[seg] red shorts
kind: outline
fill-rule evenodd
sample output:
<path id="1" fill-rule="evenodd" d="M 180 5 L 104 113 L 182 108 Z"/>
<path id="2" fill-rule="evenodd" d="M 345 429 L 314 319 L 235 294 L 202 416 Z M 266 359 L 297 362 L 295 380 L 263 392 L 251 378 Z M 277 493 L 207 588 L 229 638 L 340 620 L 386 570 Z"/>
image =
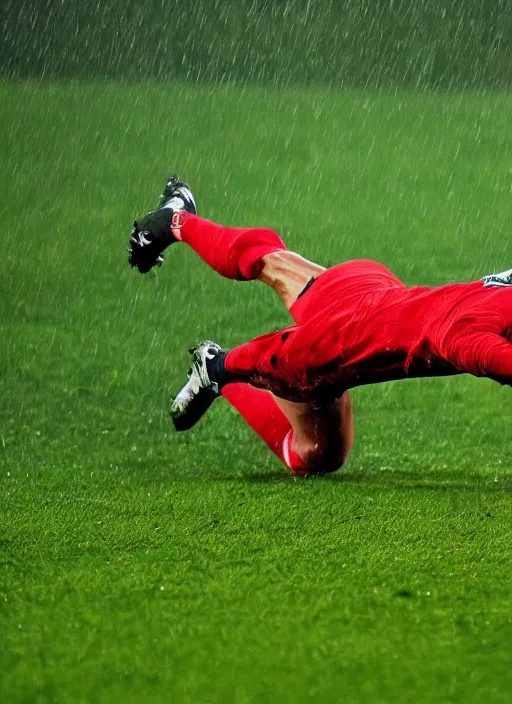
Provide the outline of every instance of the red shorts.
<path id="1" fill-rule="evenodd" d="M 367 349 L 371 342 L 361 336 L 359 320 L 369 302 L 373 308 L 376 298 L 392 291 L 400 291 L 405 288 L 404 284 L 382 264 L 368 260 L 355 260 L 338 265 L 327 270 L 311 282 L 289 310 L 297 324 L 279 332 L 260 336 L 228 353 L 225 366 L 234 373 L 247 373 L 254 385 L 267 387 L 276 394 L 294 400 L 303 400 L 306 394 L 310 399 L 312 390 L 318 390 L 323 399 L 326 393 L 336 398 L 348 387 L 368 382 L 354 380 L 351 364 L 346 365 L 348 349 L 361 345 L 362 349 Z"/>
<path id="2" fill-rule="evenodd" d="M 290 313 L 295 321 L 299 324 L 303 324 L 311 318 L 317 316 L 321 310 L 323 320 L 328 321 L 331 309 L 338 309 L 345 295 L 350 292 L 357 296 L 365 295 L 369 289 L 394 288 L 398 287 L 405 288 L 404 284 L 386 267 L 382 264 L 371 260 L 362 259 L 349 261 L 330 268 L 320 275 L 309 282 L 304 293 L 300 294 L 290 309 Z"/>

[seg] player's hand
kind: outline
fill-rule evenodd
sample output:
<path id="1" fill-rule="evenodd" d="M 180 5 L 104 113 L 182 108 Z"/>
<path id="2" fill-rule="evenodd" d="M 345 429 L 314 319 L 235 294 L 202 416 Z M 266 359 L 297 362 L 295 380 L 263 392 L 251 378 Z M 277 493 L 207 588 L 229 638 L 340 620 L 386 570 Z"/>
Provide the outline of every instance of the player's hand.
<path id="1" fill-rule="evenodd" d="M 149 229 L 141 229 L 136 221 L 134 221 L 134 226 L 130 236 L 128 251 L 128 260 L 130 265 L 137 268 L 140 273 L 148 273 L 153 267 L 163 265 L 164 259 L 161 250 L 162 248 L 161 243 Z"/>

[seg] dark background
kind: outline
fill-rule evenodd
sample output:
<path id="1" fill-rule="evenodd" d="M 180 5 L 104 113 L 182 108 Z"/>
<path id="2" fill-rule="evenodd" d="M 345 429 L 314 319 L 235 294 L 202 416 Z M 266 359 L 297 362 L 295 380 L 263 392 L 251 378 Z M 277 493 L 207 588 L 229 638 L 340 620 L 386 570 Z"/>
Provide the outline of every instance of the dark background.
<path id="1" fill-rule="evenodd" d="M 5 78 L 100 78 L 132 81 L 142 79 L 266 83 L 282 85 L 319 83 L 341 86 L 458 90 L 467 89 L 508 89 L 512 81 L 512 3 L 508 0 L 446 0 L 439 2 L 400 0 L 218 0 L 82 0 L 3 0 L 1 7 L 1 30 L 0 75 Z"/>

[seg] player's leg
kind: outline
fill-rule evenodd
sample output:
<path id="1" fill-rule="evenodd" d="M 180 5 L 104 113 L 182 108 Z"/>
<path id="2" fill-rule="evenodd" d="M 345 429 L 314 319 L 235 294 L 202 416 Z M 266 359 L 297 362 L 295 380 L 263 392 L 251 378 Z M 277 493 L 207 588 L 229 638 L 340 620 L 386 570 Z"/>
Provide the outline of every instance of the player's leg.
<path id="1" fill-rule="evenodd" d="M 263 268 L 263 258 L 268 254 L 287 250 L 285 244 L 276 232 L 268 228 L 236 228 L 223 226 L 197 216 L 195 199 L 188 185 L 176 177 L 172 177 L 167 181 L 159 206 L 135 224 L 129 242 L 129 263 L 142 273 L 146 273 L 154 266 L 160 265 L 163 261 L 162 252 L 172 244 L 181 241 L 190 246 L 211 268 L 224 277 L 239 280 L 253 280 L 259 277 Z M 310 278 L 321 268 L 311 265 L 313 271 Z M 296 254 L 297 261 L 307 262 Z"/>
<path id="2" fill-rule="evenodd" d="M 285 464 L 297 473 L 315 473 L 336 470 L 342 465 L 352 446 L 354 434 L 351 403 L 348 393 L 330 403 L 319 406 L 276 398 L 250 386 L 237 384 L 234 392 L 232 384 L 225 387 L 222 394 Z M 246 229 L 227 228 L 196 217 L 187 217 L 179 234 L 215 271 L 230 278 L 256 278 L 275 291 L 297 322 L 303 319 L 303 306 L 294 305 L 301 294 L 308 297 L 307 285 L 325 271 L 324 267 L 309 261 L 296 253 L 286 250 L 278 235 L 271 230 L 254 228 Z M 256 418 L 255 407 L 266 411 Z M 276 424 L 279 408 L 284 417 Z M 285 418 L 289 425 L 285 432 Z"/>
<path id="3" fill-rule="evenodd" d="M 172 229 L 175 237 L 189 246 L 213 269 L 223 277 L 236 280 L 254 280 L 258 278 L 263 268 L 263 257 L 273 252 L 286 250 L 285 244 L 276 232 L 267 228 L 236 228 L 223 226 L 192 214 L 185 213 L 178 229 Z"/>
<path id="4" fill-rule="evenodd" d="M 136 224 L 130 243 L 130 263 L 142 272 L 148 271 L 153 263 L 160 264 L 163 260 L 161 255 L 166 246 L 176 241 L 186 242 L 213 269 L 227 278 L 249 280 L 258 278 L 277 292 L 288 311 L 308 282 L 323 272 L 323 268 L 306 260 L 297 254 L 288 252 L 280 237 L 274 231 L 264 228 L 228 228 L 197 217 L 195 201 L 188 185 L 176 178 L 172 178 L 167 182 L 159 207 L 143 219 L 140 229 Z M 289 445 L 286 454 L 288 458 L 294 454 L 305 458 L 305 467 L 322 465 L 336 468 L 342 463 L 352 443 L 353 430 L 350 408 L 350 401 L 347 397 L 321 409 L 311 408 L 306 404 L 283 402 L 281 411 L 291 428 L 286 434 Z M 234 399 L 229 391 L 224 394 L 254 428 L 252 408 L 263 403 L 269 409 L 272 405 L 275 417 L 280 409 L 267 393 L 264 397 L 258 396 L 261 392 L 249 387 L 240 387 Z M 265 438 L 260 422 L 257 432 Z M 270 445 L 275 446 L 275 438 L 271 437 Z M 278 427 L 286 427 L 281 423 Z"/>
<path id="5" fill-rule="evenodd" d="M 237 385 L 236 392 L 228 385 L 223 394 L 279 457 L 285 447 L 284 460 L 295 472 L 333 471 L 342 465 L 353 443 L 353 421 L 349 395 L 320 407 L 273 398 L 247 385 Z M 196 253 L 219 274 L 232 279 L 258 279 L 277 293 L 290 313 L 298 297 L 310 281 L 325 271 L 324 267 L 308 261 L 296 253 L 288 251 L 277 233 L 265 228 L 229 228 L 192 215 L 185 215 L 179 230 L 173 234 L 193 248 Z M 279 408 L 290 426 L 281 442 L 281 434 L 286 426 L 282 419 L 274 426 Z M 264 406 L 266 410 L 257 420 L 253 409 Z M 298 458 L 303 460 L 301 467 Z"/>
<path id="6" fill-rule="evenodd" d="M 241 280 L 260 280 L 278 292 L 287 308 L 291 307 L 293 302 L 309 280 L 323 272 L 325 268 L 307 261 L 299 255 L 288 251 L 280 236 L 273 230 L 266 228 L 236 228 L 223 226 L 197 216 L 195 200 L 188 184 L 172 176 L 166 183 L 159 206 L 148 214 L 135 226 L 130 238 L 129 249 L 129 262 L 144 274 L 154 266 L 163 263 L 163 251 L 172 244 L 179 241 L 186 242 L 214 271 L 227 278 Z"/>

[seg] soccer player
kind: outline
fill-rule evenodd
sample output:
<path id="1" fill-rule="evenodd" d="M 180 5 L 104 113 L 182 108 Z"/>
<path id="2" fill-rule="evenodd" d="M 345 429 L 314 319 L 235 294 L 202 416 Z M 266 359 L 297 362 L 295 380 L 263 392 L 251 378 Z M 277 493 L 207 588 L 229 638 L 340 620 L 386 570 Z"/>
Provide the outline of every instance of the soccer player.
<path id="1" fill-rule="evenodd" d="M 225 397 L 265 441 L 271 450 L 296 474 L 317 474 L 334 471 L 342 465 L 353 444 L 353 417 L 348 389 L 361 385 L 414 377 L 444 376 L 465 373 L 488 377 L 506 385 L 512 382 L 512 270 L 477 281 L 436 287 L 421 286 L 407 287 L 381 263 L 364 260 L 349 261 L 326 270 L 287 250 L 279 235 L 270 229 L 224 227 L 198 217 L 194 198 L 188 185 L 174 176 L 167 181 L 160 205 L 135 226 L 130 238 L 129 263 L 144 273 L 163 262 L 163 250 L 175 241 L 185 242 L 218 273 L 230 279 L 259 280 L 276 291 L 296 324 L 227 351 L 209 340 L 192 349 L 192 365 L 187 383 L 173 401 L 172 416 L 177 431 L 191 428 L 219 395 Z"/>

